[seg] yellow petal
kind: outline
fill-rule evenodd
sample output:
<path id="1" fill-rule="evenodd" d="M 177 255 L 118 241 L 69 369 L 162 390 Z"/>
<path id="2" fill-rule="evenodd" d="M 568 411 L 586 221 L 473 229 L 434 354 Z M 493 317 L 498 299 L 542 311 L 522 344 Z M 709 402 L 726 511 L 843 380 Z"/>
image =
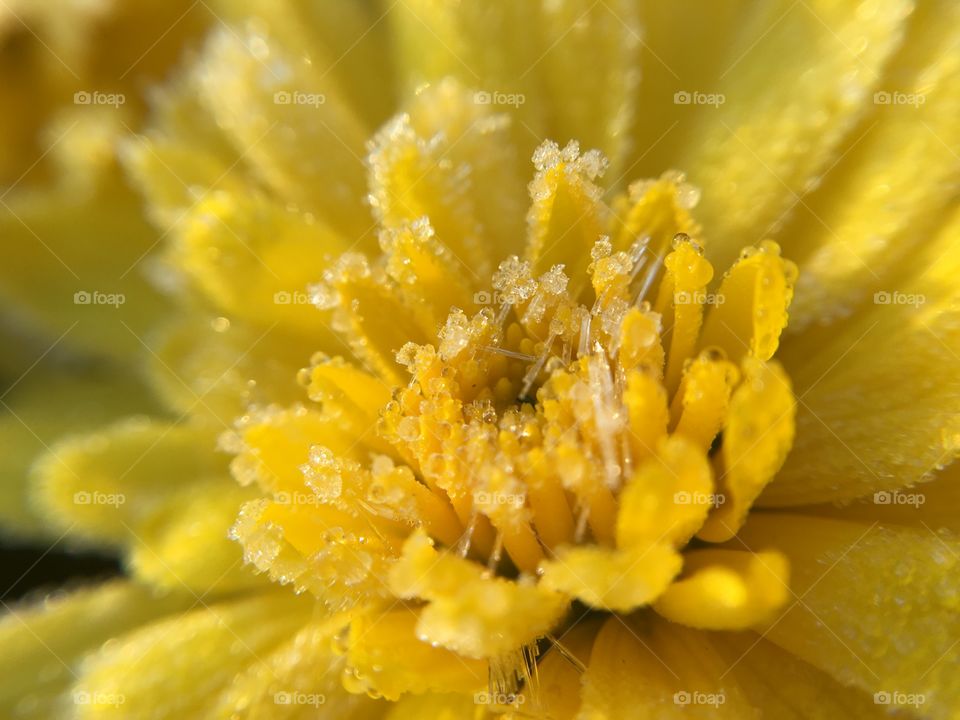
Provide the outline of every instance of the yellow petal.
<path id="1" fill-rule="evenodd" d="M 717 481 L 718 491 L 723 500 L 712 512 L 698 534 L 699 538 L 713 542 L 723 541 L 733 536 L 742 524 L 752 504 L 781 468 L 793 444 L 796 406 L 789 379 L 777 363 L 764 363 L 746 356 L 743 360 L 744 381 L 733 393 L 723 432 L 721 474 Z"/>
<path id="2" fill-rule="evenodd" d="M 700 348 L 715 346 L 721 348 L 731 360 L 738 361 L 745 353 L 764 361 L 770 359 L 777 350 L 781 333 L 787 324 L 787 313 L 793 294 L 793 288 L 797 275 L 796 265 L 780 257 L 780 248 L 773 242 L 763 242 L 756 248 L 747 248 L 737 262 L 725 275 L 716 296 L 716 303 L 707 317 L 700 340 Z"/>
<path id="3" fill-rule="evenodd" d="M 168 589 L 189 589 L 201 593 L 249 587 L 258 581 L 242 567 L 242 554 L 224 533 L 241 505 L 256 496 L 252 490 L 239 488 L 229 476 L 225 458 L 216 452 L 216 432 L 198 425 L 174 425 L 134 417 L 88 435 L 74 436 L 57 444 L 37 463 L 34 472 L 38 505 L 57 526 L 67 529 L 76 540 L 123 548 L 132 572 L 142 581 Z"/>
<path id="4" fill-rule="evenodd" d="M 390 588 L 398 596 L 404 598 L 421 598 L 430 602 L 421 612 L 417 625 L 418 638 L 440 645 L 467 657 L 486 658 L 505 655 L 535 641 L 548 632 L 561 620 L 567 608 L 566 599 L 545 585 L 526 581 L 511 581 L 490 576 L 482 566 L 446 551 L 438 552 L 425 534 L 418 533 L 411 536 L 404 545 L 403 556 L 390 571 Z"/>
<path id="5" fill-rule="evenodd" d="M 754 710 L 738 686 L 728 681 L 729 663 L 712 647 L 706 634 L 651 617 L 634 615 L 626 618 L 615 616 L 607 620 L 594 643 L 583 679 L 582 705 L 578 718 L 584 720 L 668 718 L 694 717 L 713 718 L 741 718 L 753 716 Z"/>
<path id="6" fill-rule="evenodd" d="M 337 638 L 347 621 L 341 616 L 310 619 L 290 638 L 270 651 L 236 677 L 210 716 L 219 720 L 308 720 L 321 714 L 346 720 L 364 720 L 382 717 L 385 710 L 384 704 L 362 695 L 348 693 L 340 682 L 345 663 L 344 655 L 335 653 Z"/>
<path id="7" fill-rule="evenodd" d="M 550 136 L 562 142 L 577 138 L 586 148 L 598 148 L 612 160 L 615 172 L 614 185 L 621 179 L 622 166 L 630 149 L 629 129 L 636 111 L 635 99 L 639 81 L 639 58 L 643 32 L 637 6 L 628 0 L 615 0 L 598 4 L 585 0 L 571 0 L 570 2 L 542 4 L 540 25 L 534 30 L 542 45 L 541 54 L 536 61 L 536 69 L 542 78 L 551 110 Z"/>
<path id="8" fill-rule="evenodd" d="M 147 388 L 127 374 L 103 367 L 80 372 L 73 368 L 69 370 L 41 361 L 31 370 L 29 364 L 17 368 L 15 377 L 22 376 L 11 384 L 2 401 L 3 411 L 0 415 L 0 436 L 5 449 L 0 467 L 0 520 L 6 529 L 23 534 L 46 536 L 52 530 L 32 506 L 28 480 L 32 463 L 69 432 L 86 427 L 93 427 L 129 413 L 157 411 Z"/>
<path id="9" fill-rule="evenodd" d="M 333 419 L 315 409 L 301 406 L 291 409 L 278 409 L 265 411 L 254 416 L 251 422 L 242 426 L 239 431 L 240 450 L 231 463 L 232 475 L 243 485 L 255 484 L 266 493 L 307 491 L 301 467 L 307 462 L 312 446 L 321 446 L 342 457 L 358 460 L 365 459 L 363 445 L 358 443 Z"/>
<path id="10" fill-rule="evenodd" d="M 118 712 L 128 717 L 148 717 L 157 719 L 193 717 L 209 717 L 217 705 L 220 693 L 228 687 L 238 673 L 261 661 L 261 657 L 294 634 L 309 616 L 312 604 L 282 591 L 204 606 L 176 618 L 153 624 L 110 643 L 86 661 L 72 690 L 75 696 L 88 698 L 88 702 L 76 706 L 76 718 L 83 720 L 117 717 Z"/>
<path id="11" fill-rule="evenodd" d="M 449 78 L 436 84 L 420 89 L 410 107 L 380 130 L 371 143 L 370 166 L 371 201 L 376 216 L 385 228 L 395 228 L 427 216 L 439 239 L 451 251 L 457 272 L 483 288 L 496 264 L 507 254 L 517 252 L 516 238 L 524 232 L 524 180 L 509 137 L 509 118 L 486 105 L 476 103 L 476 95 Z"/>
<path id="12" fill-rule="evenodd" d="M 954 187 L 960 176 L 956 157 L 960 144 L 960 56 L 954 51 L 960 39 L 960 8 L 954 2 L 918 2 L 901 50 L 894 56 L 873 97 L 869 113 L 851 133 L 849 146 L 818 188 L 797 209 L 797 215 L 783 231 L 783 245 L 801 266 L 796 303 L 792 315 L 789 333 L 841 318 L 871 300 L 872 291 L 885 291 L 902 270 L 902 262 L 938 228 L 943 214 L 954 204 Z"/>
<path id="13" fill-rule="evenodd" d="M 484 707 L 476 704 L 474 696 L 451 693 L 437 693 L 435 694 L 407 695 L 402 697 L 399 701 L 391 704 L 385 720 L 420 720 L 424 718 L 432 718 L 436 720 L 484 720 L 484 718 L 493 717 Z"/>
<path id="14" fill-rule="evenodd" d="M 787 560 L 775 551 L 753 553 L 734 550 L 694 550 L 684 554 L 684 574 L 657 599 L 654 608 L 661 615 L 670 621 L 701 629 L 718 630 L 731 630 L 744 629 L 767 622 L 790 598 Z"/>
<path id="15" fill-rule="evenodd" d="M 230 527 L 242 505 L 253 497 L 250 490 L 237 487 L 225 477 L 216 482 L 202 483 L 181 492 L 172 493 L 163 510 L 142 525 L 131 526 L 127 550 L 129 570 L 138 579 L 156 587 L 173 591 L 187 589 L 202 597 L 266 586 L 266 578 L 257 577 L 244 565 L 242 551 L 226 537 L 224 529 Z"/>
<path id="16" fill-rule="evenodd" d="M 683 562 L 680 554 L 667 544 L 654 544 L 644 548 L 613 549 L 595 546 L 574 546 L 558 549 L 555 559 L 542 562 L 540 584 L 546 588 L 567 594 L 596 609 L 626 613 L 650 603 L 663 592 L 680 570 Z"/>
<path id="17" fill-rule="evenodd" d="M 642 550 L 651 545 L 666 543 L 679 547 L 686 543 L 701 525 L 714 501 L 712 474 L 702 451 L 684 437 L 672 436 L 659 444 L 656 455 L 642 464 L 623 489 L 619 499 L 619 511 L 616 522 L 616 544 L 621 549 L 638 548 Z"/>
<path id="18" fill-rule="evenodd" d="M 533 201 L 528 214 L 529 232 L 526 255 L 538 273 L 546 272 L 555 265 L 563 265 L 568 276 L 573 279 L 571 295 L 576 298 L 585 287 L 584 282 L 591 249 L 604 232 L 608 212 L 601 200 L 601 189 L 594 183 L 606 170 L 607 160 L 594 149 L 581 155 L 579 145 L 573 141 L 562 150 L 557 144 L 549 141 L 541 145 L 534 156 L 537 173 L 529 188 Z"/>
<path id="19" fill-rule="evenodd" d="M 650 177 L 668 167 L 678 167 L 677 158 L 691 134 L 697 132 L 716 112 L 715 106 L 674 103 L 676 92 L 709 91 L 718 85 L 717 80 L 735 59 L 731 55 L 731 42 L 748 22 L 748 13 L 754 8 L 749 0 L 730 0 L 720 3 L 703 3 L 696 0 L 680 0 L 666 4 L 656 0 L 642 0 L 637 3 L 640 8 L 643 37 L 641 56 L 641 81 L 637 90 L 636 104 L 640 111 L 635 114 L 633 125 L 635 154 L 626 177 Z M 677 43 L 676 38 L 685 37 L 685 43 Z"/>
<path id="20" fill-rule="evenodd" d="M 960 682 L 954 669 L 960 654 L 957 643 L 960 592 L 955 581 L 960 545 L 951 533 L 938 533 L 928 527 L 914 528 L 849 522 L 777 513 L 756 513 L 739 536 L 747 548 L 775 547 L 788 558 L 791 569 L 791 590 L 797 596 L 765 632 L 766 637 L 797 656 L 834 676 L 843 684 L 854 685 L 870 693 L 887 693 L 893 704 L 904 705 L 916 700 L 920 707 L 903 707 L 933 717 L 949 717 L 960 697 Z"/>
<path id="21" fill-rule="evenodd" d="M 349 0 L 335 0 L 318 4 L 306 3 L 274 2 L 270 0 L 210 0 L 210 12 L 224 22 L 234 23 L 239 26 L 253 18 L 266 26 L 284 49 L 310 58 L 312 67 L 327 80 L 331 80 L 347 104 L 371 124 L 381 122 L 396 106 L 391 75 L 387 12 L 377 4 L 354 3 Z"/>
<path id="22" fill-rule="evenodd" d="M 698 92 L 713 112 L 700 114 L 673 165 L 688 170 L 693 183 L 707 191 L 697 213 L 711 242 L 711 256 L 719 267 L 726 267 L 744 244 L 758 242 L 796 202 L 796 197 L 828 168 L 847 132 L 858 120 L 879 81 L 885 64 L 900 44 L 913 3 L 908 0 L 885 0 L 874 4 L 830 2 L 826 0 L 796 4 L 789 0 L 779 0 L 753 7 L 739 22 L 718 78 L 711 87 L 676 87 L 676 91 L 688 93 L 687 101 L 692 105 Z"/>
<path id="23" fill-rule="evenodd" d="M 826 338 L 808 334 L 785 343 L 783 359 L 798 395 L 797 441 L 776 482 L 769 489 L 763 504 L 784 505 L 842 501 L 915 484 L 952 460 L 960 447 L 960 416 L 956 412 L 960 389 L 960 376 L 956 371 L 960 340 L 960 294 L 956 280 L 960 262 L 960 213 L 954 213 L 942 230 L 903 262 L 902 280 L 876 296 L 873 305 L 847 322 L 837 324 Z"/>
<path id="24" fill-rule="evenodd" d="M 110 544 L 125 544 L 129 539 L 129 528 L 149 521 L 169 503 L 171 494 L 195 484 L 221 478 L 226 487 L 229 481 L 226 459 L 214 453 L 216 433 L 210 428 L 191 424 L 175 425 L 140 417 L 128 419 L 91 434 L 72 437 L 56 445 L 40 462 L 35 471 L 38 501 L 50 518 L 64 528 L 70 527 L 75 537 Z"/>
<path id="25" fill-rule="evenodd" d="M 573 720 L 576 716 L 581 702 L 581 674 L 589 661 L 590 652 L 596 636 L 604 621 L 600 617 L 584 618 L 556 637 L 549 638 L 551 646 L 538 662 L 537 667 L 538 683 L 534 686 L 525 688 L 520 705 L 523 710 L 537 717 L 543 716 L 558 720 Z"/>
<path id="26" fill-rule="evenodd" d="M 305 57 L 292 55 L 264 31 L 223 28 L 214 31 L 207 43 L 198 83 L 207 107 L 233 142 L 244 151 L 244 160 L 281 197 L 305 210 L 318 213 L 334 228 L 351 237 L 360 238 L 370 231 L 369 216 L 362 204 L 365 189 L 363 159 L 367 130 L 344 102 L 331 78 L 327 78 Z"/>
<path id="27" fill-rule="evenodd" d="M 291 212 L 262 197 L 215 191 L 197 201 L 178 226 L 169 250 L 170 261 L 183 270 L 215 305 L 219 313 L 264 327 L 277 323 L 292 331 L 309 335 L 325 347 L 333 344 L 329 321 L 312 302 L 308 287 L 321 278 L 323 269 L 350 244 L 310 216 Z"/>
<path id="28" fill-rule="evenodd" d="M 302 389 L 292 380 L 306 362 L 302 335 L 291 334 L 278 325 L 260 328 L 199 312 L 194 315 L 179 317 L 158 330 L 149 348 L 141 348 L 147 355 L 149 378 L 156 391 L 170 408 L 184 415 L 203 417 L 222 429 L 228 429 L 238 417 L 244 414 L 250 404 L 291 404 L 303 400 Z"/>
<path id="29" fill-rule="evenodd" d="M 396 362 L 396 353 L 409 342 L 424 343 L 436 338 L 436 328 L 429 317 L 417 311 L 415 299 L 405 295 L 397 284 L 388 277 L 384 268 L 369 263 L 365 256 L 351 252 L 341 256 L 337 262 L 324 273 L 323 282 L 318 290 L 321 306 L 334 310 L 334 327 L 349 343 L 351 348 L 371 372 L 394 384 L 401 384 L 400 372 Z"/>
<path id="30" fill-rule="evenodd" d="M 115 167 L 98 169 L 83 192 L 73 186 L 11 195 L 0 203 L 0 233 L 5 239 L 6 261 L 0 269 L 0 296 L 8 303 L 16 304 L 22 317 L 53 339 L 61 337 L 64 347 L 126 360 L 141 351 L 141 338 L 169 307 L 144 276 L 144 262 L 155 244 L 156 234 L 141 216 L 138 199 L 124 186 Z M 89 140 L 77 126 L 63 143 L 73 143 L 93 154 L 100 152 L 103 139 Z"/>
<path id="31" fill-rule="evenodd" d="M 727 417 L 731 396 L 740 378 L 740 373 L 735 365 L 722 358 L 714 357 L 708 350 L 687 364 L 678 390 L 672 402 L 671 411 L 675 433 L 684 436 L 699 446 L 704 452 L 708 451 Z"/>
<path id="32" fill-rule="evenodd" d="M 401 0 L 392 9 L 390 16 L 401 79 L 408 93 L 412 93 L 424 84 L 449 76 L 457 77 L 463 85 L 484 94 L 477 97 L 480 102 L 492 104 L 498 98 L 496 110 L 517 118 L 514 135 L 525 161 L 538 139 L 547 135 L 546 126 L 548 112 L 534 98 L 541 98 L 540 79 L 535 67 L 542 50 L 536 42 L 529 42 L 539 26 L 540 14 L 536 6 L 507 0 L 470 0 L 453 4 L 442 0 Z"/>
<path id="33" fill-rule="evenodd" d="M 118 581 L 74 592 L 64 596 L 52 595 L 36 605 L 5 607 L 6 612 L 0 623 L 0 641 L 5 649 L 0 665 L 5 681 L 0 687 L 0 710 L 4 717 L 28 720 L 65 716 L 73 706 L 74 698 L 59 696 L 75 681 L 75 666 L 83 655 L 96 649 L 106 641 L 156 619 L 189 608 L 196 600 L 188 593 L 158 595 L 138 585 Z"/>
<path id="34" fill-rule="evenodd" d="M 680 239 L 664 260 L 665 273 L 658 292 L 656 310 L 664 316 L 664 324 L 669 330 L 669 348 L 666 374 L 667 388 L 672 392 L 677 387 L 686 361 L 695 351 L 703 320 L 705 302 L 707 298 L 706 288 L 713 276 L 713 268 L 703 256 L 702 251 L 696 244 L 688 239 Z"/>
<path id="35" fill-rule="evenodd" d="M 386 577 L 390 564 L 399 551 L 399 538 L 383 536 L 379 528 L 367 518 L 356 517 L 321 502 L 313 492 L 279 493 L 273 502 L 263 499 L 250 502 L 243 506 L 229 535 L 243 546 L 244 559 L 259 571 L 268 573 L 270 579 L 281 584 L 292 584 L 297 592 L 308 590 L 333 611 L 343 611 L 389 597 Z"/>
<path id="36" fill-rule="evenodd" d="M 833 720 L 843 718 L 877 718 L 888 717 L 888 707 L 875 702 L 874 697 L 855 687 L 846 686 L 792 654 L 752 632 L 710 634 L 711 644 L 723 657 L 730 669 L 726 678 L 740 686 L 752 705 L 768 715 L 793 720 L 812 718 L 819 720 Z M 816 697 L 815 704 L 810 701 Z"/>
<path id="37" fill-rule="evenodd" d="M 627 386 L 623 396 L 629 419 L 629 439 L 633 454 L 633 462 L 639 463 L 655 454 L 660 443 L 666 438 L 669 418 L 667 403 L 667 394 L 661 383 L 654 377 L 644 372 L 630 372 L 627 376 Z"/>
<path id="38" fill-rule="evenodd" d="M 396 700 L 404 693 L 446 692 L 471 693 L 482 691 L 487 685 L 487 662 L 463 657 L 451 651 L 418 639 L 418 614 L 410 609 L 404 608 L 358 617 L 351 622 L 347 647 L 347 666 L 343 675 L 345 687 L 356 692 L 373 691 L 390 700 Z"/>

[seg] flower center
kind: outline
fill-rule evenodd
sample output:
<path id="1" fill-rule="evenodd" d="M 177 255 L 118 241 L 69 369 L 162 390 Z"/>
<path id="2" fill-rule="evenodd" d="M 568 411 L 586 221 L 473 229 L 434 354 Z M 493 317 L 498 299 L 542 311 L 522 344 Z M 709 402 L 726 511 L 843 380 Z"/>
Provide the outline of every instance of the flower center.
<path id="1" fill-rule="evenodd" d="M 317 305 L 332 312 L 335 326 L 350 342 L 360 364 L 320 355 L 299 377 L 315 406 L 254 411 L 240 423 L 235 472 L 242 481 L 257 481 L 273 496 L 246 506 L 233 531 L 250 561 L 279 580 L 310 591 L 351 619 L 344 646 L 350 658 L 348 683 L 388 695 L 403 688 L 363 629 L 367 611 L 389 615 L 398 601 L 405 606 L 410 637 L 463 658 L 488 661 L 495 689 L 512 688 L 526 678 L 538 641 L 563 624 L 574 601 L 597 610 L 625 613 L 650 605 L 668 619 L 725 630 L 757 623 L 782 602 L 786 569 L 778 555 L 745 562 L 734 550 L 709 546 L 733 538 L 758 494 L 779 468 L 792 441 L 794 403 L 787 378 L 771 359 L 785 322 L 796 271 L 770 242 L 747 250 L 712 291 L 713 269 L 678 215 L 697 198 L 677 175 L 635 185 L 621 207 L 627 217 L 583 230 L 581 209 L 601 202 L 592 181 L 602 170 L 602 157 L 546 144 L 537 154 L 528 256 L 502 261 L 487 289 L 463 280 L 455 251 L 438 240 L 427 218 L 382 231 L 380 260 L 345 254 L 312 291 Z"/>

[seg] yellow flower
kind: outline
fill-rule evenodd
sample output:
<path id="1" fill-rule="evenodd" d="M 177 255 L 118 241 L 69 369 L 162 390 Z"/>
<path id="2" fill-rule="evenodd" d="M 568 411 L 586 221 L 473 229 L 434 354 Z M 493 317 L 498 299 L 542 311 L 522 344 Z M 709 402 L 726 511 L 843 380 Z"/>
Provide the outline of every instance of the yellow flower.
<path id="1" fill-rule="evenodd" d="M 123 553 L 131 577 L 12 611 L 1 623 L 0 706 L 10 717 L 145 718 L 469 717 L 634 718 L 685 716 L 866 717 L 897 711 L 951 718 L 960 704 L 956 517 L 960 324 L 958 183 L 960 167 L 960 6 L 943 0 L 669 3 L 641 0 L 327 2 L 312 4 L 224 0 L 204 6 L 215 19 L 202 45 L 157 93 L 143 133 L 110 131 L 99 146 L 108 165 L 117 153 L 159 233 L 152 277 L 174 301 L 151 312 L 148 285 L 113 287 L 130 273 L 111 241 L 81 249 L 104 283 L 70 291 L 124 298 L 142 325 L 100 315 L 86 344 L 131 366 L 114 337 L 134 342 L 159 408 L 138 397 L 124 374 L 77 387 L 60 373 L 38 392 L 11 394 L 7 431 L 46 422 L 29 476 L 34 511 L 76 542 Z M 52 299 L 27 275 L 10 282 L 37 317 L 64 319 L 65 295 Z M 108 218 L 130 190 L 116 177 L 116 189 L 84 206 Z M 63 409 L 99 405 L 64 438 Z M 37 215 L 59 218 L 66 200 L 57 194 L 37 200 Z M 66 214 L 50 236 L 70 248 L 70 224 L 98 225 Z M 91 424 L 137 412 L 91 432 Z M 3 491 L 18 502 L 24 484 Z"/>

